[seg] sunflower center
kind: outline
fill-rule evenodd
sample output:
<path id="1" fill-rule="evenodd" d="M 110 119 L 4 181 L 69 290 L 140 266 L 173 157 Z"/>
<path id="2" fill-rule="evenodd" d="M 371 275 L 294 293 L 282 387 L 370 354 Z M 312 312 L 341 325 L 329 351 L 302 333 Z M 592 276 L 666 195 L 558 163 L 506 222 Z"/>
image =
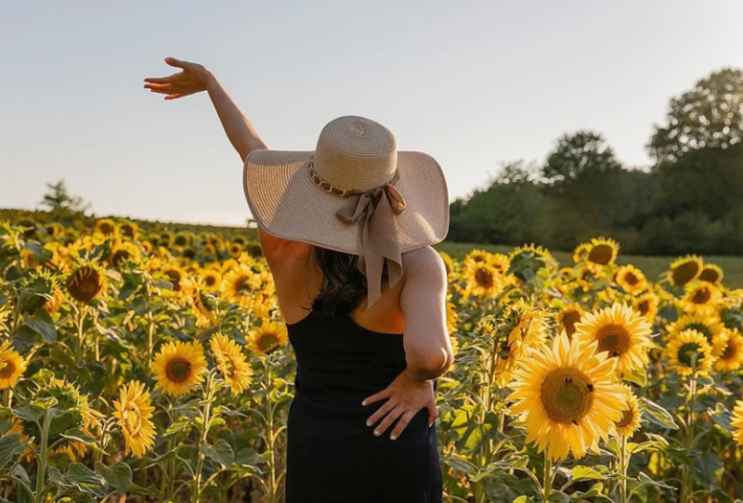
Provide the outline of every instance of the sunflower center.
<path id="1" fill-rule="evenodd" d="M 167 270 L 165 273 L 169 278 L 173 286 L 173 291 L 180 291 L 180 287 L 181 275 L 178 271 L 172 270 Z"/>
<path id="2" fill-rule="evenodd" d="M 699 272 L 699 264 L 695 261 L 691 261 L 680 264 L 672 270 L 672 277 L 674 284 L 679 286 L 687 284 L 695 278 Z"/>
<path id="3" fill-rule="evenodd" d="M 249 277 L 244 275 L 237 278 L 234 283 L 234 289 L 237 294 L 242 295 L 249 293 Z"/>
<path id="4" fill-rule="evenodd" d="M 542 384 L 541 391 L 541 400 L 550 419 L 558 423 L 571 424 L 577 424 L 591 409 L 594 400 L 593 385 L 587 377 L 581 371 L 570 368 L 559 368 L 549 373 Z"/>
<path id="5" fill-rule="evenodd" d="M 635 286 L 639 283 L 639 279 L 634 273 L 630 272 L 629 272 L 625 274 L 624 278 L 625 282 L 629 284 L 631 286 Z"/>
<path id="6" fill-rule="evenodd" d="M 216 277 L 210 275 L 205 277 L 205 282 L 206 286 L 211 287 L 213 287 L 216 283 Z"/>
<path id="7" fill-rule="evenodd" d="M 165 371 L 168 379 L 176 383 L 180 383 L 186 381 L 190 376 L 192 367 L 190 362 L 185 359 L 176 357 L 171 360 L 167 365 Z"/>
<path id="8" fill-rule="evenodd" d="M 15 363 L 9 360 L 6 360 L 4 366 L 0 370 L 0 378 L 6 379 L 12 376 L 16 369 Z"/>
<path id="9" fill-rule="evenodd" d="M 709 327 L 701 323 L 689 323 L 684 329 L 693 329 L 699 332 L 704 335 L 708 342 L 711 342 L 713 337 Z"/>
<path id="10" fill-rule="evenodd" d="M 699 279 L 713 283 L 717 283 L 720 277 L 718 272 L 711 268 L 705 268 L 702 272 Z"/>
<path id="11" fill-rule="evenodd" d="M 602 327 L 598 332 L 597 336 L 599 343 L 598 352 L 608 351 L 611 357 L 616 357 L 620 356 L 628 351 L 630 344 L 630 336 L 624 327 L 612 324 Z"/>
<path id="12" fill-rule="evenodd" d="M 720 357 L 723 360 L 731 360 L 736 356 L 737 356 L 738 351 L 736 350 L 738 349 L 735 345 L 730 342 L 729 341 L 723 353 Z"/>
<path id="13" fill-rule="evenodd" d="M 625 427 L 629 425 L 633 421 L 634 417 L 634 412 L 631 407 L 624 411 L 620 420 L 615 423 L 617 427 Z"/>
<path id="14" fill-rule="evenodd" d="M 678 349 L 678 361 L 688 367 L 693 367 L 704 358 L 704 354 L 698 344 L 693 342 L 684 344 Z"/>
<path id="15" fill-rule="evenodd" d="M 645 300 L 643 300 L 638 304 L 638 308 L 639 312 L 643 315 L 645 315 L 649 312 L 650 306 L 650 305 L 649 301 Z"/>
<path id="16" fill-rule="evenodd" d="M 263 351 L 267 351 L 271 349 L 278 344 L 278 338 L 276 335 L 268 333 L 270 334 L 263 334 L 259 340 L 258 345 Z"/>
<path id="17" fill-rule="evenodd" d="M 588 260 L 594 263 L 602 265 L 606 265 L 610 263 L 613 256 L 613 248 L 606 244 L 599 244 L 592 247 L 588 255 Z"/>
<path id="18" fill-rule="evenodd" d="M 575 331 L 575 324 L 579 322 L 581 318 L 581 314 L 576 310 L 572 310 L 566 312 L 563 317 L 562 322 L 566 332 L 568 336 L 572 336 Z"/>
<path id="19" fill-rule="evenodd" d="M 494 285 L 494 277 L 492 272 L 486 268 L 478 268 L 475 272 L 474 277 L 476 282 L 480 287 L 488 289 Z"/>
<path id="20" fill-rule="evenodd" d="M 692 297 L 691 301 L 696 304 L 705 304 L 709 301 L 711 297 L 711 293 L 709 289 L 704 287 L 697 290 Z"/>
<path id="21" fill-rule="evenodd" d="M 222 362 L 222 367 L 221 371 L 225 377 L 233 377 L 236 373 L 236 367 L 233 361 L 233 359 L 229 357 L 225 357 Z"/>

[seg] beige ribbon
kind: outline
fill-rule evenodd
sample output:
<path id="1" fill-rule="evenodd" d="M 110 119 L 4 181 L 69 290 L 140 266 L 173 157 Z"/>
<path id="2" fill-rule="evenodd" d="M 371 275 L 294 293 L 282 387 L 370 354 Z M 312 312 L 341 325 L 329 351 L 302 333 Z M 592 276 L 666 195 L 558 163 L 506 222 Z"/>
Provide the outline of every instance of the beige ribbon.
<path id="1" fill-rule="evenodd" d="M 382 278 L 385 260 L 386 260 L 390 287 L 394 287 L 402 277 L 403 270 L 400 247 L 394 217 L 404 211 L 406 206 L 404 198 L 390 183 L 362 194 L 354 194 L 348 204 L 336 212 L 338 218 L 349 224 L 360 223 L 361 251 L 359 255 L 358 268 L 366 275 L 368 292 L 367 308 L 372 305 L 381 297 Z"/>

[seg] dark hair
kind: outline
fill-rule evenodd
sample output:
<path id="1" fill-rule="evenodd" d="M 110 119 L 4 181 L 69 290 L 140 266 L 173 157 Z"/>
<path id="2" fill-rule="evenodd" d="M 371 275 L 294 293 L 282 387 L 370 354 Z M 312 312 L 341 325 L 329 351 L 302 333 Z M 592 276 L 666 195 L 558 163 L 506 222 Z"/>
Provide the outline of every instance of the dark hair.
<path id="1" fill-rule="evenodd" d="M 367 293 L 367 284 L 365 276 L 358 268 L 358 256 L 318 247 L 314 247 L 316 262 L 323 274 L 323 281 L 320 289 L 312 304 L 312 309 L 331 316 L 338 315 L 347 316 L 356 308 Z"/>

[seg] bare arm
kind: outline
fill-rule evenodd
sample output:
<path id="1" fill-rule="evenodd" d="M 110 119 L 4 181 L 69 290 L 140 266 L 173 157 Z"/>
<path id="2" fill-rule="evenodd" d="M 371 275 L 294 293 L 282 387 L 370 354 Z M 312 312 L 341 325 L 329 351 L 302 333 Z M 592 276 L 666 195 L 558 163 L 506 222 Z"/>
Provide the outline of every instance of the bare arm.
<path id="1" fill-rule="evenodd" d="M 173 100 L 201 92 L 207 91 L 228 138 L 243 162 L 249 153 L 255 150 L 268 148 L 250 122 L 244 115 L 214 75 L 202 65 L 169 57 L 164 60 L 169 65 L 183 70 L 180 72 L 166 77 L 156 78 L 146 78 L 144 87 L 155 93 L 165 94 L 165 100 Z M 287 246 L 287 241 L 273 236 L 259 228 L 261 243 L 265 251 L 269 253 L 273 250 Z"/>
<path id="2" fill-rule="evenodd" d="M 182 69 L 182 72 L 167 77 L 157 78 L 146 78 L 144 87 L 149 89 L 153 92 L 164 94 L 166 100 L 176 99 L 203 91 L 207 91 L 229 140 L 243 161 L 248 154 L 254 150 L 267 149 L 254 127 L 231 98 L 215 76 L 202 65 L 169 57 L 164 61 L 171 66 Z"/>
<path id="3" fill-rule="evenodd" d="M 447 331 L 446 310 L 447 276 L 443 260 L 433 248 L 423 248 L 403 257 L 406 278 L 401 295 L 401 306 L 405 319 L 405 328 L 404 343 L 408 365 L 406 369 L 409 378 L 421 382 L 435 378 L 446 372 L 453 360 L 453 352 Z"/>

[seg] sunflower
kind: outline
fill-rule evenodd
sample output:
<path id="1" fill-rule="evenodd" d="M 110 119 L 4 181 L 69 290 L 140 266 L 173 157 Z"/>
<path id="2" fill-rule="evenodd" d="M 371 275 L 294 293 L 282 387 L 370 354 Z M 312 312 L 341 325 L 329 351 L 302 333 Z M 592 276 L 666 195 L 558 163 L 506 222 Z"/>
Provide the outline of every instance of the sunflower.
<path id="1" fill-rule="evenodd" d="M 192 242 L 193 238 L 193 234 L 186 232 L 180 232 L 176 234 L 173 240 L 173 244 L 176 246 L 183 247 L 190 246 Z"/>
<path id="2" fill-rule="evenodd" d="M 109 258 L 109 262 L 113 268 L 117 269 L 126 261 L 138 262 L 141 258 L 141 249 L 136 245 L 130 242 L 126 241 L 117 243 L 112 249 Z"/>
<path id="3" fill-rule="evenodd" d="M 0 307 L 0 334 L 7 329 L 6 323 L 11 314 L 11 310 L 6 303 L 6 305 Z"/>
<path id="4" fill-rule="evenodd" d="M 213 328 L 218 324 L 216 307 L 217 307 L 215 298 L 211 295 L 209 291 L 201 281 L 188 278 L 182 282 L 183 291 L 186 297 L 191 306 L 196 318 L 196 326 L 200 328 Z"/>
<path id="5" fill-rule="evenodd" d="M 679 302 L 682 308 L 687 312 L 711 313 L 715 311 L 722 299 L 722 294 L 719 288 L 713 284 L 705 281 L 696 281 L 685 286 L 686 292 Z"/>
<path id="6" fill-rule="evenodd" d="M 729 332 L 729 336 L 724 349 L 715 362 L 715 369 L 722 372 L 733 372 L 738 370 L 743 364 L 743 337 L 737 329 L 734 329 Z"/>
<path id="7" fill-rule="evenodd" d="M 712 349 L 703 334 L 696 330 L 692 329 L 688 329 L 678 333 L 670 340 L 665 349 L 666 356 L 671 366 L 671 369 L 676 371 L 679 375 L 686 376 L 692 374 L 707 374 L 712 368 L 715 359 L 712 355 Z"/>
<path id="8" fill-rule="evenodd" d="M 686 255 L 688 256 L 678 258 L 670 266 L 669 278 L 674 285 L 678 286 L 682 286 L 698 279 L 704 267 L 703 260 L 699 257 L 695 255 Z"/>
<path id="9" fill-rule="evenodd" d="M 234 243 L 238 243 L 241 247 L 245 247 L 248 243 L 248 239 L 244 236 L 240 235 L 237 235 L 232 238 L 232 242 Z"/>
<path id="10" fill-rule="evenodd" d="M 720 284 L 724 278 L 724 274 L 722 269 L 718 266 L 713 264 L 705 263 L 703 268 L 699 277 L 700 280 L 707 281 L 714 284 Z"/>
<path id="11" fill-rule="evenodd" d="M 253 370 L 235 341 L 220 333 L 216 333 L 210 340 L 210 346 L 216 362 L 216 366 L 234 395 L 237 395 L 246 389 L 252 381 Z"/>
<path id="12" fill-rule="evenodd" d="M 743 400 L 738 400 L 733 410 L 732 415 L 731 425 L 733 428 L 733 437 L 736 441 L 738 446 L 743 446 Z"/>
<path id="13" fill-rule="evenodd" d="M 581 263 L 587 260 L 588 254 L 592 247 L 591 243 L 580 243 L 575 249 L 573 255 L 573 259 L 575 264 Z"/>
<path id="14" fill-rule="evenodd" d="M 83 265 L 78 268 L 68 276 L 66 283 L 66 288 L 71 297 L 81 302 L 88 302 L 98 297 L 101 293 L 105 291 L 107 283 L 104 275 L 95 267 L 91 265 Z"/>
<path id="15" fill-rule="evenodd" d="M 219 270 L 215 269 L 204 269 L 200 274 L 200 279 L 205 288 L 210 291 L 214 291 L 218 290 L 222 280 L 222 276 Z"/>
<path id="16" fill-rule="evenodd" d="M 513 274 L 519 280 L 524 282 L 541 270 L 551 266 L 556 266 L 557 262 L 548 250 L 540 246 L 535 246 L 534 243 L 515 248 L 509 256 L 510 263 L 517 270 Z"/>
<path id="17" fill-rule="evenodd" d="M 606 441 L 616 422 L 621 421 L 623 408 L 626 397 L 625 390 L 616 381 L 616 360 L 607 358 L 605 353 L 596 353 L 597 343 L 583 345 L 574 338 L 571 343 L 564 331 L 554 339 L 551 348 L 546 345 L 539 345 L 513 374 L 515 380 L 509 386 L 514 390 L 507 399 L 512 402 L 510 410 L 527 429 L 526 441 L 536 443 L 539 452 L 547 449 L 547 455 L 554 461 L 565 459 L 571 451 L 576 458 L 584 457 L 588 449 L 597 450 L 599 439 Z"/>
<path id="18" fill-rule="evenodd" d="M 238 243 L 231 243 L 228 248 L 228 252 L 232 257 L 237 258 L 240 256 L 243 251 L 243 247 Z"/>
<path id="19" fill-rule="evenodd" d="M 150 392 L 145 389 L 145 385 L 135 380 L 122 387 L 119 392 L 119 400 L 112 400 L 115 410 L 112 414 L 116 419 L 124 437 L 126 450 L 125 454 L 131 453 L 138 458 L 143 457 L 153 446 L 156 433 L 154 425 L 151 418 L 155 409 L 151 404 Z"/>
<path id="20" fill-rule="evenodd" d="M 498 383 L 504 387 L 511 379 L 511 373 L 521 359 L 528 354 L 528 350 L 544 343 L 547 337 L 545 317 L 542 311 L 521 300 L 516 303 L 508 305 L 498 322 L 498 333 L 507 334 L 500 343 L 498 358 L 495 370 L 498 375 Z"/>
<path id="21" fill-rule="evenodd" d="M 11 341 L 5 341 L 0 346 L 0 389 L 14 388 L 25 371 L 27 367 L 27 362 L 18 352 L 11 348 Z"/>
<path id="22" fill-rule="evenodd" d="M 565 331 L 569 338 L 574 334 L 576 323 L 580 322 L 584 315 L 585 314 L 583 309 L 577 302 L 562 308 L 557 315 L 558 326 L 559 325 L 558 331 Z"/>
<path id="23" fill-rule="evenodd" d="M 95 225 L 95 231 L 105 236 L 115 235 L 117 227 L 115 223 L 112 219 L 108 218 L 102 218 L 97 221 Z"/>
<path id="24" fill-rule="evenodd" d="M 648 351 L 653 345 L 651 338 L 652 328 L 645 318 L 628 306 L 620 303 L 616 303 L 609 307 L 605 308 L 597 312 L 586 314 L 582 320 L 576 324 L 576 331 L 574 336 L 579 342 L 587 344 L 597 342 L 599 352 L 607 351 L 609 357 L 617 360 L 616 372 L 620 378 L 637 372 L 644 372 L 645 366 L 649 363 Z"/>
<path id="25" fill-rule="evenodd" d="M 444 263 L 449 283 L 453 283 L 457 279 L 456 272 L 456 263 L 454 259 L 447 253 L 442 251 L 438 251 Z"/>
<path id="26" fill-rule="evenodd" d="M 464 257 L 464 262 L 473 262 L 480 263 L 478 262 L 486 263 L 489 261 L 491 253 L 481 249 L 473 249 Z"/>
<path id="27" fill-rule="evenodd" d="M 505 254 L 499 253 L 491 254 L 489 263 L 501 274 L 505 276 L 508 272 L 510 268 L 511 262 L 509 256 Z"/>
<path id="28" fill-rule="evenodd" d="M 248 346 L 253 353 L 263 356 L 268 354 L 287 343 L 288 339 L 288 334 L 286 326 L 283 323 L 264 321 L 260 328 L 255 329 L 250 332 L 248 339 Z"/>
<path id="29" fill-rule="evenodd" d="M 712 349 L 712 355 L 716 357 L 721 355 L 725 349 L 729 335 L 727 330 L 722 322 L 717 316 L 703 313 L 686 313 L 680 317 L 677 321 L 667 326 L 666 330 L 668 334 L 667 339 L 671 339 L 681 332 L 688 329 L 693 329 L 705 336 Z"/>
<path id="30" fill-rule="evenodd" d="M 651 291 L 649 291 L 637 297 L 632 298 L 632 307 L 641 314 L 648 322 L 652 324 L 654 323 L 659 310 L 660 300 L 656 294 Z"/>
<path id="31" fill-rule="evenodd" d="M 186 272 L 180 267 L 174 264 L 166 264 L 161 270 L 162 273 L 168 277 L 168 281 L 172 284 L 172 291 L 178 293 L 182 291 L 182 283 L 187 277 Z"/>
<path id="32" fill-rule="evenodd" d="M 121 235 L 133 241 L 137 239 L 139 231 L 137 224 L 129 221 L 125 221 L 119 224 L 119 228 Z"/>
<path id="33" fill-rule="evenodd" d="M 447 327 L 447 331 L 451 334 L 457 332 L 457 327 L 459 319 L 459 315 L 456 308 L 455 304 L 449 300 L 451 297 L 451 293 L 447 300 L 446 313 Z"/>
<path id="34" fill-rule="evenodd" d="M 618 268 L 615 277 L 615 281 L 627 294 L 636 295 L 646 289 L 648 285 L 647 280 L 643 272 L 632 265 L 626 265 Z"/>
<path id="35" fill-rule="evenodd" d="M 223 293 L 225 300 L 238 304 L 242 307 L 246 308 L 250 306 L 252 294 L 260 285 L 255 283 L 260 283 L 261 279 L 247 264 L 239 263 L 227 273 L 223 277 L 221 290 Z"/>
<path id="36" fill-rule="evenodd" d="M 162 346 L 152 362 L 152 368 L 157 382 L 156 387 L 173 396 L 178 396 L 188 393 L 192 385 L 200 384 L 203 379 L 203 373 L 208 369 L 202 345 L 197 341 L 188 343 L 180 342 L 168 342 Z"/>
<path id="37" fill-rule="evenodd" d="M 465 264 L 465 276 L 469 292 L 476 297 L 485 298 L 495 297 L 500 291 L 502 287 L 502 277 L 495 268 L 486 261 L 472 261 Z"/>
<path id="38" fill-rule="evenodd" d="M 618 254 L 619 249 L 619 245 L 614 239 L 600 237 L 592 239 L 586 256 L 586 260 L 591 263 L 601 266 L 613 264 Z"/>
<path id="39" fill-rule="evenodd" d="M 614 423 L 617 434 L 629 438 L 631 438 L 636 430 L 640 427 L 642 415 L 638 399 L 634 394 L 631 387 L 626 385 L 622 385 L 626 393 L 624 404 L 622 408 L 622 416 L 620 420 Z"/>

